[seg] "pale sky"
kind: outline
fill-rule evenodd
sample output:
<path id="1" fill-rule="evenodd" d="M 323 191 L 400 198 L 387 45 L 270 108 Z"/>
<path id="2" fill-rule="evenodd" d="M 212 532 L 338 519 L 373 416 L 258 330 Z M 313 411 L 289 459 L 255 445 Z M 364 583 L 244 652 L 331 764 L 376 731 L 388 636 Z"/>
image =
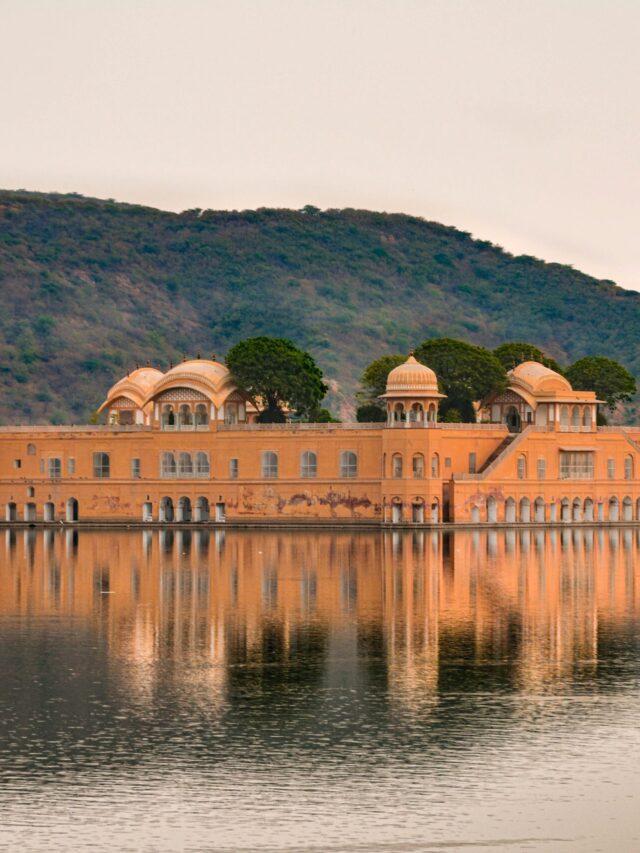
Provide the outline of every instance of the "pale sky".
<path id="1" fill-rule="evenodd" d="M 70 192 L 178 210 L 187 208 L 351 207 L 411 213 L 458 227 L 520 253 L 571 264 L 588 273 L 640 290 L 640 162 L 640 0 L 0 0 L 0 187 Z"/>

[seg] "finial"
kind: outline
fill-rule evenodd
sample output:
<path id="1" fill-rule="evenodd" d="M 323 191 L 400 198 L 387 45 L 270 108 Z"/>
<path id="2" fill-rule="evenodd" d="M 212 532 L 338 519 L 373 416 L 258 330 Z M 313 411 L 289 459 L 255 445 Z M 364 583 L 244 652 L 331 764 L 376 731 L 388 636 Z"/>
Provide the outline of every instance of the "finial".
<path id="1" fill-rule="evenodd" d="M 212 353 L 211 358 L 211 360 L 215 362 L 216 360 L 216 354 L 214 353 Z"/>
<path id="2" fill-rule="evenodd" d="M 186 362 L 187 359 L 186 354 L 183 353 L 182 361 L 185 362 Z"/>
<path id="3" fill-rule="evenodd" d="M 147 360 L 146 365 L 148 367 L 152 366 L 150 364 L 150 360 Z"/>
<path id="4" fill-rule="evenodd" d="M 197 352 L 197 356 L 196 356 L 199 361 L 201 357 L 201 356 L 200 352 Z"/>
<path id="5" fill-rule="evenodd" d="M 173 364 L 173 360 L 170 360 L 170 369 L 172 369 L 174 365 Z"/>
<path id="6" fill-rule="evenodd" d="M 140 366 L 138 361 L 137 363 L 136 361 L 136 370 L 138 370 Z"/>

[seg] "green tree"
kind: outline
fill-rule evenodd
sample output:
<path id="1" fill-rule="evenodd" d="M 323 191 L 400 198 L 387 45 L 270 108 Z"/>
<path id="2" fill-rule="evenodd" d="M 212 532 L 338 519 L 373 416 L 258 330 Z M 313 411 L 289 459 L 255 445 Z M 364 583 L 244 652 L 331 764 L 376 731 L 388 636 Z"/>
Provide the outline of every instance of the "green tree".
<path id="1" fill-rule="evenodd" d="M 309 353 L 299 349 L 288 339 L 259 336 L 242 341 L 231 348 L 226 357 L 226 363 L 237 386 L 264 406 L 259 418 L 260 422 L 282 422 L 285 418 L 283 408 L 288 407 L 299 417 L 308 418 L 309 414 L 317 410 L 328 389 L 327 385 L 322 381 L 322 373 Z"/>
<path id="2" fill-rule="evenodd" d="M 387 378 L 390 371 L 406 361 L 406 356 L 397 354 L 381 356 L 369 364 L 362 374 L 360 381 L 360 388 L 356 395 L 359 405 L 356 417 L 359 422 L 380 422 L 386 420 L 386 410 L 379 397 L 385 393 Z"/>
<path id="3" fill-rule="evenodd" d="M 575 390 L 587 390 L 594 391 L 599 399 L 604 401 L 608 410 L 612 413 L 620 402 L 629 402 L 636 392 L 636 381 L 634 377 L 626 368 L 616 361 L 602 356 L 591 356 L 582 358 L 566 369 L 565 375 Z"/>
<path id="4" fill-rule="evenodd" d="M 493 350 L 494 355 L 499 359 L 505 370 L 509 371 L 525 361 L 536 361 L 557 372 L 562 373 L 560 366 L 554 359 L 548 356 L 537 347 L 531 344 L 522 342 L 509 342 L 501 345 Z"/>
<path id="5" fill-rule="evenodd" d="M 341 423 L 340 419 L 335 417 L 329 409 L 323 407 L 319 407 L 309 411 L 308 416 L 308 421 L 312 423 Z"/>
<path id="6" fill-rule="evenodd" d="M 356 411 L 356 420 L 359 422 L 385 422 L 387 417 L 385 408 L 378 404 L 367 403 L 360 406 L 359 405 Z"/>
<path id="7" fill-rule="evenodd" d="M 475 411 L 472 403 L 482 399 L 493 391 L 502 391 L 507 385 L 506 371 L 500 361 L 490 350 L 461 341 L 447 338 L 425 340 L 415 351 L 415 357 L 434 371 L 438 377 L 439 388 L 448 397 L 441 402 L 440 409 L 441 420 L 445 420 L 449 410 L 457 409 L 462 422 L 475 422 Z"/>

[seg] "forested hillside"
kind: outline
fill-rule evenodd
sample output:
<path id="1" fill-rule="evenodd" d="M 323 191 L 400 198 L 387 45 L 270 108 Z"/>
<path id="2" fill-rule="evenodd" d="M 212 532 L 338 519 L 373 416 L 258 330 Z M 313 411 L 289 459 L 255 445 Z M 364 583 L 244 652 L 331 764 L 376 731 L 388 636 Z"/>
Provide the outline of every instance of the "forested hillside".
<path id="1" fill-rule="evenodd" d="M 618 359 L 636 374 L 640 374 L 640 295 L 592 278 L 569 267 L 524 256 L 515 257 L 488 242 L 475 240 L 467 233 L 414 217 L 354 210 L 263 210 L 236 212 L 189 210 L 180 214 L 77 196 L 0 191 L 0 419 L 4 422 L 77 422 L 88 419 L 111 383 L 136 364 L 149 362 L 163 369 L 186 354 L 223 355 L 237 340 L 259 334 L 285 336 L 312 352 L 333 388 L 329 403 L 346 415 L 362 369 L 377 355 L 407 350 L 430 336 L 450 336 L 493 347 L 506 340 L 530 340 L 563 364 L 586 354 L 602 354 Z"/>

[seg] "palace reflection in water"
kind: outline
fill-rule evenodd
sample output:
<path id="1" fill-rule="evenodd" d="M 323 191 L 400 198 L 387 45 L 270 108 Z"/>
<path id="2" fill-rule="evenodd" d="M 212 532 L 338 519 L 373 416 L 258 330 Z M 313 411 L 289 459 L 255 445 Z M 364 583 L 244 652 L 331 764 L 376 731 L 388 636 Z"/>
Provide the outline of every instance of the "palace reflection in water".
<path id="1" fill-rule="evenodd" d="M 347 654 L 353 667 L 385 664 L 392 698 L 402 702 L 423 702 L 438 693 L 440 663 L 456 658 L 499 659 L 508 665 L 511 684 L 524 689 L 548 686 L 551 678 L 569 678 L 576 661 L 596 666 L 601 642 L 610 642 L 638 616 L 640 593 L 637 556 L 640 540 L 638 529 L 489 531 L 485 532 L 353 534 L 178 531 L 115 533 L 64 531 L 5 531 L 5 554 L 0 573 L 0 615 L 71 616 L 77 626 L 106 635 L 110 657 L 138 667 L 131 687 L 140 693 L 152 687 L 155 661 L 196 659 L 216 664 L 208 673 L 211 689 L 223 697 L 229 666 L 294 662 L 302 649 L 305 665 L 330 670 L 337 655 L 342 672 Z"/>
<path id="2" fill-rule="evenodd" d="M 327 850 L 426 850 L 479 844 L 492 849 L 638 849 L 638 761 L 640 757 L 639 598 L 639 532 L 635 528 L 495 531 L 300 532 L 6 530 L 0 555 L 0 847 L 24 850 L 114 849 Z"/>

